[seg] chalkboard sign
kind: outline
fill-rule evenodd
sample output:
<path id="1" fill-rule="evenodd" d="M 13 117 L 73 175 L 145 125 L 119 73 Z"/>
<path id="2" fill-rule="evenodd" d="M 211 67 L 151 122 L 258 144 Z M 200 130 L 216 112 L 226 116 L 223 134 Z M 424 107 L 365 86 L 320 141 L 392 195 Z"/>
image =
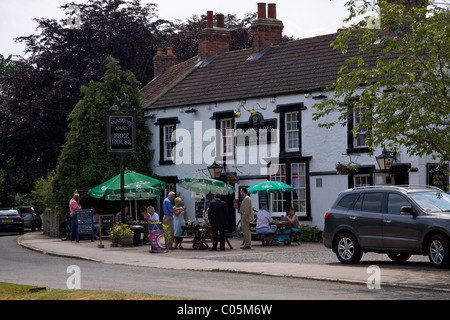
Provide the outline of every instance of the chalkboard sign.
<path id="1" fill-rule="evenodd" d="M 92 210 L 88 209 L 90 210 L 76 210 L 76 226 L 77 224 L 76 231 L 76 241 L 79 242 L 79 236 L 82 235 L 91 235 L 91 239 L 92 243 L 94 241 L 94 237 L 93 218 Z"/>
<path id="2" fill-rule="evenodd" d="M 196 219 L 202 219 L 204 215 L 205 203 L 205 198 L 202 198 L 202 200 L 198 202 L 197 201 L 197 205 L 196 210 L 197 210 L 196 215 Z"/>
<path id="3" fill-rule="evenodd" d="M 102 233 L 107 234 L 109 234 L 110 229 L 113 228 L 115 222 L 115 218 L 114 215 L 102 215 L 100 216 L 101 224 L 101 230 L 100 235 L 101 237 Z"/>
<path id="4" fill-rule="evenodd" d="M 259 205 L 259 209 L 261 210 L 263 206 L 269 206 L 269 193 L 261 194 L 262 193 L 258 194 Z"/>

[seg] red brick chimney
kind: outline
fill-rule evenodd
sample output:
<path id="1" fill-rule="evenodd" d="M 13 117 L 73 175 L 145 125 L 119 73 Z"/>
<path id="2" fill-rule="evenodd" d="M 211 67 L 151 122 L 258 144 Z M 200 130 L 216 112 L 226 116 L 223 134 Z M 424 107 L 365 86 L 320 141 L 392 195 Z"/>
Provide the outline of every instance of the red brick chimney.
<path id="1" fill-rule="evenodd" d="M 157 48 L 157 55 L 153 57 L 154 71 L 154 77 L 155 77 L 161 72 L 177 64 L 177 56 L 173 54 L 173 50 L 172 47 L 167 47 L 167 53 L 165 56 L 163 53 L 163 49 L 161 48 Z"/>
<path id="2" fill-rule="evenodd" d="M 254 53 L 260 52 L 272 44 L 277 44 L 281 43 L 282 39 L 282 33 L 284 26 L 282 22 L 276 18 L 276 3 L 268 3 L 268 14 L 266 17 L 266 3 L 258 3 L 258 17 L 252 23 L 253 43 L 252 47 Z"/>
<path id="3" fill-rule="evenodd" d="M 216 26 L 214 26 L 213 19 L 213 12 L 208 10 L 207 15 L 207 27 L 199 32 L 198 36 L 199 46 L 199 55 L 202 62 L 220 53 L 229 51 L 229 46 L 231 37 L 230 33 L 224 26 L 224 14 L 216 14 Z"/>
<path id="4" fill-rule="evenodd" d="M 163 71 L 177 64 L 177 56 L 173 54 L 172 47 L 167 47 L 167 54 L 163 54 L 163 49 L 159 47 L 156 51 L 156 56 L 153 57 L 153 70 L 154 78 L 162 71 Z"/>

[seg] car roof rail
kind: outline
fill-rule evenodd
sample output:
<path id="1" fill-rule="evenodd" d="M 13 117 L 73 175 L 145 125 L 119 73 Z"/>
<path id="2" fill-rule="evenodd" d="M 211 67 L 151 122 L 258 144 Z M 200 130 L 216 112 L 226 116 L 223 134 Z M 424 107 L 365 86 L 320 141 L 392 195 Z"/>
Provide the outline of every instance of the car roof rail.
<path id="1" fill-rule="evenodd" d="M 424 185 L 378 185 L 374 186 L 366 186 L 356 187 L 348 190 L 355 190 L 374 189 L 379 188 L 384 189 L 382 188 L 390 189 L 394 189 L 404 191 L 409 191 L 410 188 L 421 189 L 419 188 L 425 189 L 429 189 L 438 191 L 443 192 L 443 190 L 439 188 L 434 186 Z"/>
<path id="2" fill-rule="evenodd" d="M 418 189 L 421 188 L 426 189 L 430 189 L 438 191 L 443 192 L 443 190 L 435 186 L 425 185 L 418 185 L 420 184 L 414 185 L 415 184 L 411 185 L 411 184 L 409 185 L 400 185 L 397 187 L 410 188 L 414 188 Z"/>

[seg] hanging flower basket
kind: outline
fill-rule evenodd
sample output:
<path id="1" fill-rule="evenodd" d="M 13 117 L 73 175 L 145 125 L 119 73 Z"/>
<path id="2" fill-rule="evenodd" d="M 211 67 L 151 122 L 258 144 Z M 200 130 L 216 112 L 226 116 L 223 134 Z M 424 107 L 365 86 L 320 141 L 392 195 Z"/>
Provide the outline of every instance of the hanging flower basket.
<path id="1" fill-rule="evenodd" d="M 238 184 L 239 180 L 238 176 L 237 176 L 233 174 L 229 174 L 231 175 L 227 175 L 227 180 L 228 184 L 232 185 L 233 187 L 237 182 Z"/>
<path id="2" fill-rule="evenodd" d="M 350 162 L 346 164 L 344 163 L 338 162 L 336 165 L 336 170 L 337 174 L 342 175 L 346 175 L 350 174 L 351 171 L 357 172 L 358 167 L 359 165 L 353 162 Z"/>

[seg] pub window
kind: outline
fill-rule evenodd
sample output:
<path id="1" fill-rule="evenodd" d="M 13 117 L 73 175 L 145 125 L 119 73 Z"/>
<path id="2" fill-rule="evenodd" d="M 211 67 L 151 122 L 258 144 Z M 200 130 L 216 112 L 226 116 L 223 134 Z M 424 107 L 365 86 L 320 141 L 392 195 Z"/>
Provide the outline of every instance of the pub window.
<path id="1" fill-rule="evenodd" d="M 221 130 L 222 140 L 222 146 L 223 156 L 232 156 L 233 154 L 234 131 L 233 128 L 233 119 L 231 118 L 227 118 L 225 119 L 221 119 L 220 126 L 221 124 L 220 132 Z"/>
<path id="2" fill-rule="evenodd" d="M 367 148 L 366 139 L 367 128 L 361 128 L 355 133 L 353 133 L 353 137 L 354 141 L 353 146 L 355 148 Z M 361 122 L 361 118 L 362 114 L 366 111 L 362 108 L 358 108 L 353 110 L 354 127 L 358 126 Z"/>
<path id="3" fill-rule="evenodd" d="M 271 209 L 270 207 L 271 212 L 287 212 L 285 197 L 284 193 L 274 193 L 272 194 L 271 195 Z M 270 181 L 279 181 L 285 183 L 286 183 L 286 164 L 278 164 L 278 169 L 274 174 L 270 176 Z"/>
<path id="4" fill-rule="evenodd" d="M 286 151 L 298 151 L 299 149 L 299 112 L 288 112 L 285 114 L 286 120 L 285 118 L 286 138 Z"/>
<path id="5" fill-rule="evenodd" d="M 173 161 L 173 149 L 175 145 L 175 141 L 173 139 L 173 134 L 175 126 L 176 125 L 170 124 L 172 125 L 165 125 L 163 126 L 164 138 L 163 136 L 164 155 L 163 157 L 164 161 Z"/>
<path id="6" fill-rule="evenodd" d="M 164 191 L 164 198 L 168 198 L 166 197 L 168 196 L 170 192 L 175 192 L 175 184 L 171 183 L 166 183 L 166 189 Z"/>
<path id="7" fill-rule="evenodd" d="M 291 207 L 295 209 L 295 212 L 306 213 L 306 165 L 303 163 L 291 163 L 291 185 L 294 189 L 292 196 L 292 200 Z"/>
<path id="8" fill-rule="evenodd" d="M 302 142 L 301 131 L 301 111 L 307 110 L 303 103 L 293 103 L 295 104 L 278 105 L 274 113 L 279 113 L 280 125 L 280 153 L 295 153 L 300 156 L 301 146 Z"/>
<path id="9" fill-rule="evenodd" d="M 348 106 L 349 113 L 347 127 L 347 145 L 348 143 L 347 152 L 348 154 L 353 153 L 365 153 L 370 152 L 370 148 L 367 144 L 367 134 L 369 130 L 368 128 L 360 128 L 354 133 L 354 128 L 360 124 L 366 110 L 362 108 L 356 106 L 353 100 L 348 102 L 349 108 Z"/>
<path id="10" fill-rule="evenodd" d="M 180 122 L 177 117 L 171 118 L 159 118 L 155 123 L 156 126 L 159 126 L 159 165 L 170 165 L 174 163 L 173 150 L 175 146 L 175 142 L 174 139 L 173 134 L 176 130 L 176 124 Z"/>
<path id="11" fill-rule="evenodd" d="M 371 181 L 370 176 L 369 174 L 365 174 L 363 175 L 354 175 L 354 187 L 360 187 L 369 186 L 371 185 Z"/>

